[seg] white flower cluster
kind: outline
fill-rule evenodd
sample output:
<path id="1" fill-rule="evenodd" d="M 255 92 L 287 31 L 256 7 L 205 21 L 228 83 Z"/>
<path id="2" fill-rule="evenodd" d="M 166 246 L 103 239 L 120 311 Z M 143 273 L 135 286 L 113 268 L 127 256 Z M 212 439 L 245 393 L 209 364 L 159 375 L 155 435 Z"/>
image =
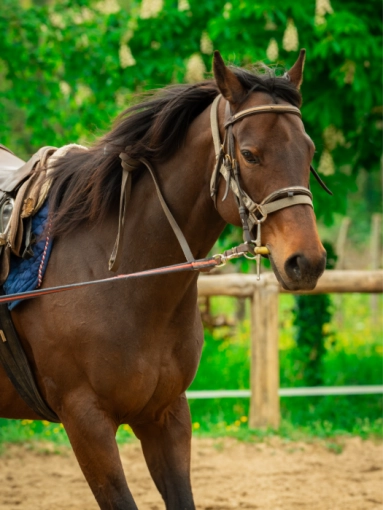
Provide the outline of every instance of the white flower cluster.
<path id="1" fill-rule="evenodd" d="M 126 67 L 130 67 L 136 65 L 136 61 L 133 56 L 130 47 L 126 44 L 121 44 L 119 51 L 119 56 L 120 64 L 121 68 L 125 69 Z"/>
<path id="2" fill-rule="evenodd" d="M 140 17 L 143 19 L 147 19 L 156 17 L 161 11 L 163 7 L 163 0 L 142 0 L 140 12 Z"/>
<path id="3" fill-rule="evenodd" d="M 333 151 L 337 146 L 344 146 L 346 142 L 345 143 L 345 138 L 343 132 L 335 127 L 334 125 L 329 125 L 331 126 L 326 127 L 322 135 L 324 140 L 325 146 L 329 151 Z"/>
<path id="4" fill-rule="evenodd" d="M 277 41 L 273 38 L 271 38 L 267 49 L 266 52 L 267 58 L 271 61 L 273 62 L 277 60 L 279 55 L 279 50 Z"/>
<path id="5" fill-rule="evenodd" d="M 319 173 L 323 174 L 324 175 L 331 175 L 335 173 L 335 168 L 334 161 L 331 154 L 329 150 L 325 149 L 324 149 L 321 155 L 318 168 Z"/>
<path id="6" fill-rule="evenodd" d="M 181 11 L 186 11 L 190 10 L 190 5 L 188 1 L 189 0 L 178 0 L 178 10 Z"/>
<path id="7" fill-rule="evenodd" d="M 187 63 L 187 67 L 186 71 L 185 80 L 189 83 L 194 83 L 202 81 L 204 78 L 204 73 L 206 72 L 206 68 L 201 56 L 199 54 L 195 54 L 190 57 Z"/>
<path id="8" fill-rule="evenodd" d="M 298 32 L 293 20 L 289 19 L 287 23 L 287 26 L 283 36 L 282 44 L 284 49 L 289 52 L 292 51 L 297 51 L 299 46 Z"/>
<path id="9" fill-rule="evenodd" d="M 205 30 L 202 34 L 200 42 L 200 48 L 202 53 L 205 54 L 209 55 L 213 53 L 213 44 L 207 32 Z"/>
<path id="10" fill-rule="evenodd" d="M 64 19 L 62 15 L 56 12 L 51 12 L 49 15 L 49 19 L 53 27 L 60 28 L 58 29 L 63 29 L 65 28 L 65 24 Z"/>
<path id="11" fill-rule="evenodd" d="M 74 97 L 75 102 L 77 106 L 80 106 L 93 95 L 93 94 L 92 90 L 88 86 L 82 84 L 78 85 L 77 90 Z"/>
<path id="12" fill-rule="evenodd" d="M 128 96 L 129 91 L 125 88 L 119 88 L 115 93 L 115 101 L 118 108 L 122 109 L 126 107 L 127 106 Z"/>
<path id="13" fill-rule="evenodd" d="M 352 84 L 354 80 L 355 70 L 356 72 L 356 66 L 355 62 L 350 60 L 346 60 L 346 61 L 340 69 L 340 71 L 344 73 L 344 82 L 347 84 Z"/>
<path id="14" fill-rule="evenodd" d="M 322 25 L 326 23 L 325 16 L 327 14 L 331 14 L 333 13 L 333 9 L 330 3 L 330 0 L 316 0 L 315 15 L 315 25 Z"/>
<path id="15" fill-rule="evenodd" d="M 67 97 L 70 95 L 71 89 L 70 85 L 66 82 L 64 81 L 60 81 L 59 86 L 60 90 L 63 95 L 63 96 Z"/>
<path id="16" fill-rule="evenodd" d="M 72 15 L 73 22 L 78 25 L 80 25 L 84 23 L 85 22 L 93 20 L 95 16 L 95 13 L 88 8 L 83 6 L 79 12 L 73 12 Z"/>
<path id="17" fill-rule="evenodd" d="M 102 0 L 104 1 L 100 1 L 95 4 L 95 8 L 100 12 L 106 15 L 113 14 L 119 12 L 121 8 L 120 7 L 117 1 L 118 0 Z"/>
<path id="18" fill-rule="evenodd" d="M 334 174 L 335 170 L 335 166 L 333 158 L 331 152 L 338 146 L 346 146 L 346 141 L 343 132 L 335 127 L 334 125 L 330 125 L 323 131 L 322 135 L 324 142 L 325 147 L 323 151 L 319 162 L 318 171 L 324 175 L 330 175 Z"/>
<path id="19" fill-rule="evenodd" d="M 87 34 L 86 33 L 82 33 L 80 37 L 76 40 L 76 44 L 75 45 L 76 49 L 84 49 L 89 47 L 89 39 Z"/>
<path id="20" fill-rule="evenodd" d="M 231 11 L 233 7 L 231 3 L 230 4 L 229 2 L 224 5 L 223 16 L 225 19 L 229 19 L 231 15 Z"/>

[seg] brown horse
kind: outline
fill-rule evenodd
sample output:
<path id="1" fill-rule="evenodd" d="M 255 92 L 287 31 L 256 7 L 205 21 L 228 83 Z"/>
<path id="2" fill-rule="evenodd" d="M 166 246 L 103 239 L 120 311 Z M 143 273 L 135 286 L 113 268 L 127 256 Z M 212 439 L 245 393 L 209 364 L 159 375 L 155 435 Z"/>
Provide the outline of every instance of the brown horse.
<path id="1" fill-rule="evenodd" d="M 195 509 L 190 482 L 190 456 L 191 422 L 185 392 L 195 376 L 202 348 L 203 332 L 197 302 L 197 273 L 190 272 L 103 284 L 23 302 L 11 314 L 42 395 L 62 421 L 82 470 L 101 509 L 137 509 L 126 482 L 115 439 L 119 424 L 129 424 L 140 441 L 150 473 L 169 510 Z M 108 277 L 108 261 L 117 230 L 121 173 L 119 153 L 127 147 L 132 158 L 145 157 L 153 163 L 164 196 L 187 240 L 195 257 L 205 257 L 227 223 L 241 225 L 236 199 L 230 189 L 226 200 L 222 200 L 226 185 L 222 178 L 218 183 L 216 209 L 210 195 L 210 183 L 215 157 L 210 120 L 211 103 L 220 92 L 223 96 L 218 109 L 218 126 L 223 139 L 226 104 L 234 115 L 251 107 L 275 104 L 299 107 L 304 53 L 284 76 L 260 75 L 236 68 L 230 70 L 216 51 L 214 62 L 214 79 L 194 85 L 170 87 L 126 111 L 111 132 L 87 151 L 74 150 L 57 162 L 50 201 L 53 214 L 54 245 L 44 281 L 45 287 Z M 261 115 L 248 115 L 234 124 L 235 153 L 239 165 L 241 186 L 257 203 L 276 190 L 291 186 L 307 187 L 314 146 L 297 114 L 265 112 Z M 275 212 L 262 226 L 263 241 L 269 249 L 274 271 L 283 286 L 290 289 L 312 289 L 325 268 L 325 252 L 317 234 L 315 218 L 311 205 L 299 204 Z M 131 196 L 127 208 L 120 272 L 126 273 L 173 264 L 183 260 L 182 252 L 161 207 L 149 172 L 143 166 L 134 172 Z M 39 419 L 20 398 L 0 367 L 0 416 L 7 418 Z"/>

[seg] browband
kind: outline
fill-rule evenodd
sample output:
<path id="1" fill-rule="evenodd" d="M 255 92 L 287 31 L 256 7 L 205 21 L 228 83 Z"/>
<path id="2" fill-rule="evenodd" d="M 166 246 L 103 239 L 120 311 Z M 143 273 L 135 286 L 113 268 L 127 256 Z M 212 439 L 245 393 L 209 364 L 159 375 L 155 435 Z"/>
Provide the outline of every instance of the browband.
<path id="1" fill-rule="evenodd" d="M 253 115 L 259 113 L 289 113 L 294 114 L 302 118 L 301 111 L 297 107 L 289 105 L 263 105 L 261 106 L 249 108 L 231 116 L 225 121 L 224 126 L 226 128 L 244 117 L 249 115 Z"/>

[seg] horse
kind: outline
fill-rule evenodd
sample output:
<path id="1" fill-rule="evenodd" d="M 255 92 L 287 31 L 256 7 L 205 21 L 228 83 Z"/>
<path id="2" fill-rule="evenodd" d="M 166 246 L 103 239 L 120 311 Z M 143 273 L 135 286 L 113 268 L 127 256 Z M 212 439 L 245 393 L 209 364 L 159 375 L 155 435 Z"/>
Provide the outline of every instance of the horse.
<path id="1" fill-rule="evenodd" d="M 307 190 L 314 147 L 297 112 L 300 106 L 305 53 L 302 49 L 297 61 L 283 76 L 269 71 L 264 73 L 226 66 L 220 54 L 215 51 L 213 61 L 214 77 L 199 83 L 166 87 L 126 110 L 108 133 L 86 150 L 74 148 L 55 163 L 50 194 L 51 228 L 54 243 L 43 283 L 45 287 L 110 277 L 108 261 L 115 239 L 119 217 L 122 173 L 120 154 L 125 151 L 131 159 L 150 161 L 167 204 L 196 258 L 206 257 L 227 223 L 243 227 L 241 204 L 223 178 L 215 178 L 215 198 L 211 192 L 212 173 L 217 164 L 210 119 L 212 104 L 219 94 L 221 99 L 217 107 L 217 128 L 222 141 L 229 121 L 234 147 L 231 159 L 236 161 L 236 182 L 257 204 L 277 190 L 293 187 Z M 115 436 L 120 424 L 128 424 L 140 441 L 147 466 L 168 510 L 191 510 L 195 508 L 190 479 L 191 420 L 185 392 L 196 374 L 203 343 L 203 331 L 197 300 L 197 272 L 185 272 L 103 284 L 22 302 L 12 312 L 12 319 L 43 397 L 62 422 L 82 471 L 101 510 L 132 510 L 137 508 L 124 475 Z M 131 188 L 120 240 L 121 259 L 118 274 L 172 265 L 183 259 L 183 252 L 162 208 L 149 172 L 142 163 L 131 174 Z M 318 236 L 314 211 L 309 203 L 298 203 L 276 211 L 262 223 L 262 242 L 267 246 L 273 270 L 282 286 L 291 290 L 314 288 L 325 267 L 326 254 Z M 0 367 L 0 417 L 12 419 L 41 419 L 20 397 Z M 251 108 L 264 110 L 262 114 L 244 115 Z M 255 237 L 258 223 L 249 234 Z"/>

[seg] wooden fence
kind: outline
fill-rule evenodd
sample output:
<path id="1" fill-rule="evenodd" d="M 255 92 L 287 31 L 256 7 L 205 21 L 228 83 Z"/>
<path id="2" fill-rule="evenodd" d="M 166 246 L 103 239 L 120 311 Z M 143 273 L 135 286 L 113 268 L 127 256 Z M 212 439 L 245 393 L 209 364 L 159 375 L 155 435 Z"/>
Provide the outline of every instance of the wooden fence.
<path id="1" fill-rule="evenodd" d="M 257 280 L 255 275 L 234 273 L 208 276 L 200 276 L 198 283 L 199 296 L 231 296 L 251 299 L 251 364 L 250 391 L 245 395 L 250 396 L 250 405 L 249 426 L 253 428 L 269 426 L 278 428 L 280 421 L 280 412 L 279 399 L 281 392 L 279 388 L 278 314 L 278 306 L 279 294 L 289 292 L 281 288 L 275 277 L 272 273 L 267 273 L 261 276 L 261 280 Z M 362 271 L 346 270 L 328 270 L 323 274 L 314 290 L 294 293 L 314 294 L 331 293 L 348 293 L 353 292 L 374 294 L 383 292 L 383 270 Z"/>

